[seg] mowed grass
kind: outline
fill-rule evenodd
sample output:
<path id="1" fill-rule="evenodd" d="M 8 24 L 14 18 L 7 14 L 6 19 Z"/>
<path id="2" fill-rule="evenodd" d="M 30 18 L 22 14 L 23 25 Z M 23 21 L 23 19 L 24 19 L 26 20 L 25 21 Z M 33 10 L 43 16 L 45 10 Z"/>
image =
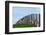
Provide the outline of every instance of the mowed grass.
<path id="1" fill-rule="evenodd" d="M 18 28 L 29 27 L 33 27 L 33 25 L 31 24 L 26 23 L 22 24 L 21 22 L 21 24 L 17 23 L 18 24 L 13 24 L 13 28 Z"/>

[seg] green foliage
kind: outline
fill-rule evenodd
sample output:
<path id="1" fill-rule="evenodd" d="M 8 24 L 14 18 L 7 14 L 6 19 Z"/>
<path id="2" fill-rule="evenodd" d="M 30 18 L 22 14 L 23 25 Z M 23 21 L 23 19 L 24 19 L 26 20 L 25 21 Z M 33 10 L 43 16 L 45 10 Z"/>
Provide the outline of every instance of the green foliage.
<path id="1" fill-rule="evenodd" d="M 21 22 L 21 24 L 17 23 L 18 24 L 13 24 L 13 28 L 19 28 L 28 27 L 32 27 L 34 26 L 30 23 L 31 24 L 25 23 L 22 24 Z"/>

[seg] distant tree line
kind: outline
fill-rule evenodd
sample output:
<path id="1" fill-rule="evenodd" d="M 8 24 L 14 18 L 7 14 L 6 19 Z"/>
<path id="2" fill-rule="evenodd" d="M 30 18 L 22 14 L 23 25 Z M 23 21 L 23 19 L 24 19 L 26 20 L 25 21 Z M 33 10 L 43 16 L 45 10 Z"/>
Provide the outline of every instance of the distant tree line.
<path id="1" fill-rule="evenodd" d="M 33 24 L 33 26 L 38 27 L 40 27 L 40 14 L 31 14 L 29 15 L 24 17 L 18 21 L 17 21 L 16 25 L 17 23 L 21 24 L 22 22 L 22 24 L 26 23 L 29 24 Z"/>

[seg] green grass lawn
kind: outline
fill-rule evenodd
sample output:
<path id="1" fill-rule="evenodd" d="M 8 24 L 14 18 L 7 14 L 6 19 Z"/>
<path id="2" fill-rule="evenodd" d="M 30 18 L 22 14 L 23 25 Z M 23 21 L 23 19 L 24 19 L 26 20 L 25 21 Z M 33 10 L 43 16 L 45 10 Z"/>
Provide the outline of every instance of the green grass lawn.
<path id="1" fill-rule="evenodd" d="M 31 24 L 26 23 L 22 24 L 21 22 L 21 24 L 17 23 L 18 24 L 13 24 L 13 28 L 18 28 L 29 27 L 33 27 L 33 25 Z"/>

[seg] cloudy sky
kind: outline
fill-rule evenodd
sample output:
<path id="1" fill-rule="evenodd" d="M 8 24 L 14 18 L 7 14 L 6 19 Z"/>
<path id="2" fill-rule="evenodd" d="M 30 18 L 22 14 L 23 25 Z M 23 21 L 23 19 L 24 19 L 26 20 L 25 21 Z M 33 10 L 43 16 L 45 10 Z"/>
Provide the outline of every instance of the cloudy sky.
<path id="1" fill-rule="evenodd" d="M 19 20 L 25 16 L 29 15 L 35 13 L 33 14 L 40 13 L 40 8 L 36 7 L 38 8 L 34 7 L 13 7 L 12 10 L 12 19 L 13 23 L 15 23 Z"/>

